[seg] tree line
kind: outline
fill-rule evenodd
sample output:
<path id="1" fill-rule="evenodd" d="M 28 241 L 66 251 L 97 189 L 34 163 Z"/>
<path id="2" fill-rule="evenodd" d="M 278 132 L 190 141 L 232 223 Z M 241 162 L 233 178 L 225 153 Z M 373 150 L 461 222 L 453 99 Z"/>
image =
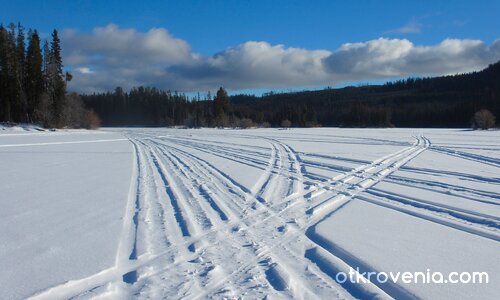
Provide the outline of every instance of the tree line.
<path id="1" fill-rule="evenodd" d="M 209 92 L 203 96 L 199 94 L 195 97 L 190 98 L 181 93 L 161 90 L 153 87 L 142 87 L 132 88 L 129 92 L 125 92 L 121 87 L 117 87 L 114 92 L 96 93 L 89 95 L 81 95 L 85 105 L 95 111 L 102 119 L 103 124 L 107 126 L 128 126 L 132 125 L 147 126 L 176 126 L 199 127 L 240 127 L 245 120 L 241 120 L 236 116 L 237 112 L 233 112 L 231 102 L 226 90 L 221 87 L 213 97 Z"/>
<path id="2" fill-rule="evenodd" d="M 324 126 L 371 127 L 383 126 L 410 127 L 467 127 L 472 125 L 474 112 L 484 109 L 489 110 L 493 115 L 500 116 L 500 61 L 481 71 L 451 76 L 445 76 L 430 78 L 410 78 L 393 82 L 389 82 L 383 85 L 353 86 L 337 89 L 328 89 L 290 93 L 272 93 L 258 97 L 245 95 L 235 96 L 233 103 L 240 115 L 254 119 L 264 119 L 276 127 L 284 118 L 291 121 L 293 126 L 314 126 L 320 124 Z"/>
<path id="3" fill-rule="evenodd" d="M 20 24 L 16 25 L 12 23 L 6 27 L 0 24 L 0 122 L 13 122 L 38 123 L 46 127 L 92 127 L 98 125 L 98 119 L 94 113 L 85 109 L 79 96 L 75 94 L 67 95 L 66 90 L 67 81 L 71 80 L 71 74 L 63 71 L 60 40 L 57 30 L 53 30 L 50 41 L 41 39 L 37 29 L 30 29 L 26 32 L 25 28 Z"/>
<path id="4" fill-rule="evenodd" d="M 222 126 L 245 127 L 253 126 L 274 127 L 289 125 L 299 127 L 334 126 L 357 127 L 468 127 L 475 122 L 474 113 L 485 109 L 498 117 L 500 113 L 500 61 L 481 71 L 465 74 L 427 78 L 411 78 L 387 83 L 383 85 L 353 86 L 337 89 L 328 88 L 323 90 L 288 93 L 268 93 L 261 96 L 247 95 L 228 96 L 226 91 L 221 87 L 214 97 L 209 93 L 189 99 L 186 95 L 147 87 L 134 88 L 128 93 L 119 88 L 112 92 L 82 96 L 86 105 L 96 111 L 102 119 L 104 124 L 110 126 L 125 126 L 130 125 L 155 126 L 217 127 Z"/>

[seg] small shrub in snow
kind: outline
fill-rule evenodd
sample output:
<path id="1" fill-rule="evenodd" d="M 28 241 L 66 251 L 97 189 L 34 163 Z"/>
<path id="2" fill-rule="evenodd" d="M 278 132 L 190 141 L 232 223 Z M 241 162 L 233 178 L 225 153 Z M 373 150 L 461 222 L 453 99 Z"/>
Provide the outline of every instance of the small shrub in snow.
<path id="1" fill-rule="evenodd" d="M 248 118 L 244 118 L 240 120 L 240 127 L 244 129 L 246 129 L 254 126 L 254 122 L 250 119 Z"/>
<path id="2" fill-rule="evenodd" d="M 290 120 L 286 119 L 287 120 L 283 120 L 281 123 L 281 125 L 283 128 L 287 128 L 291 127 L 292 124 Z"/>
<path id="3" fill-rule="evenodd" d="M 472 123 L 472 127 L 475 129 L 480 129 L 484 130 L 495 127 L 495 117 L 489 110 L 483 109 L 474 114 L 473 120 Z"/>
<path id="4" fill-rule="evenodd" d="M 271 126 L 272 125 L 268 122 L 266 121 L 260 124 L 261 129 L 262 128 L 270 128 Z"/>

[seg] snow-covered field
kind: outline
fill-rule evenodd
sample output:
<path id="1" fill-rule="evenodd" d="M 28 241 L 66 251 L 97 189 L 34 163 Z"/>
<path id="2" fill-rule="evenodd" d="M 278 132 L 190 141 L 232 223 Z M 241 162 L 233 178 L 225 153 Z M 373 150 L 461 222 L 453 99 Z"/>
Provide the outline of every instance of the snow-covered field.
<path id="1" fill-rule="evenodd" d="M 75 131 L 0 130 L 0 299 L 135 298 L 159 299 L 260 298 L 350 299 L 354 298 L 497 299 L 500 291 L 500 131 L 474 131 L 451 129 L 323 129 L 184 130 L 180 129 L 106 129 L 99 131 Z M 488 272 L 490 283 L 435 283 L 373 282 L 355 283 L 339 280 L 340 272 L 348 273 L 351 267 L 362 272 L 441 272 L 446 276 L 452 272 Z"/>

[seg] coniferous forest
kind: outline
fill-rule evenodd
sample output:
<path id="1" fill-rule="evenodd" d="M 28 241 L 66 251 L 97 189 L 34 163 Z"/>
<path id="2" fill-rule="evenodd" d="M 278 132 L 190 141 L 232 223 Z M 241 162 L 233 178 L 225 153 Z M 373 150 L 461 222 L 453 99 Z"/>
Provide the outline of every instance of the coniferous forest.
<path id="1" fill-rule="evenodd" d="M 114 91 L 86 95 L 68 94 L 66 90 L 67 83 L 73 76 L 64 70 L 58 33 L 55 29 L 49 40 L 42 41 L 37 30 L 27 30 L 20 24 L 6 27 L 0 25 L 0 121 L 34 123 L 47 127 L 96 127 L 101 123 L 106 126 L 134 126 L 249 127 L 254 126 L 271 127 L 284 126 L 305 127 L 328 126 L 361 127 L 469 127 L 475 112 L 484 109 L 496 116 L 500 116 L 500 61 L 481 71 L 467 74 L 429 78 L 410 78 L 380 85 L 372 85 L 287 93 L 268 93 L 258 97 L 253 95 L 228 95 L 225 89 L 220 88 L 214 96 L 208 93 L 189 98 L 185 94 L 163 90 L 153 87 L 136 87 L 127 92 L 118 86 Z"/>
<path id="2" fill-rule="evenodd" d="M 57 29 L 52 32 L 50 41 L 46 40 L 42 41 L 37 30 L 30 29 L 26 32 L 25 28 L 20 24 L 10 24 L 7 28 L 0 24 L 0 121 L 18 123 L 35 123 L 47 127 L 71 127 L 76 128 L 85 127 L 89 128 L 98 126 L 99 121 L 96 115 L 90 110 L 86 110 L 79 96 L 75 94 L 67 94 L 66 89 L 67 82 L 71 80 L 72 75 L 68 72 L 64 73 L 59 35 Z"/>
<path id="3" fill-rule="evenodd" d="M 475 112 L 485 108 L 496 116 L 500 116 L 500 61 L 484 70 L 467 74 L 429 78 L 411 78 L 381 85 L 373 85 L 288 93 L 269 93 L 259 97 L 251 95 L 240 95 L 228 96 L 222 87 L 213 97 L 210 93 L 189 99 L 183 94 L 146 87 L 133 88 L 128 94 L 119 88 L 112 92 L 82 96 L 86 106 L 96 111 L 105 125 L 112 126 L 138 125 L 145 126 L 169 126 L 178 125 L 191 127 L 208 126 L 229 126 L 244 127 L 255 126 L 272 127 L 283 126 L 284 121 L 295 127 L 335 126 L 356 127 L 470 127 Z"/>

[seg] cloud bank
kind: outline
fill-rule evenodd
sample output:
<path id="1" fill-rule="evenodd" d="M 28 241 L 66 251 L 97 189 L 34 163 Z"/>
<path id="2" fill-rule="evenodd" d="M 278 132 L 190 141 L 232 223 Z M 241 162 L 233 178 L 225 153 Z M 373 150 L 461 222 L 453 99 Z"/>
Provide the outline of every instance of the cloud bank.
<path id="1" fill-rule="evenodd" d="M 212 90 L 222 85 L 231 90 L 263 88 L 281 88 L 307 86 L 335 85 L 342 82 L 363 81 L 378 79 L 417 75 L 421 76 L 451 74 L 480 70 L 489 64 L 500 60 L 500 38 L 489 45 L 480 40 L 456 39 L 446 39 L 437 45 L 425 46 L 415 45 L 407 39 L 389 39 L 383 38 L 357 43 L 347 43 L 334 50 L 311 50 L 274 45 L 265 42 L 251 41 L 226 49 L 209 57 L 203 57 L 193 52 L 188 42 L 175 37 L 164 28 L 154 28 L 146 32 L 140 32 L 134 29 L 122 29 L 115 25 L 109 25 L 105 27 L 97 27 L 90 34 L 74 30 L 64 30 L 61 36 L 64 62 L 67 68 L 72 70 L 74 76 L 68 88 L 80 92 L 90 92 L 111 90 L 118 86 L 128 89 L 134 86 L 143 85 L 188 92 L 195 91 Z"/>

